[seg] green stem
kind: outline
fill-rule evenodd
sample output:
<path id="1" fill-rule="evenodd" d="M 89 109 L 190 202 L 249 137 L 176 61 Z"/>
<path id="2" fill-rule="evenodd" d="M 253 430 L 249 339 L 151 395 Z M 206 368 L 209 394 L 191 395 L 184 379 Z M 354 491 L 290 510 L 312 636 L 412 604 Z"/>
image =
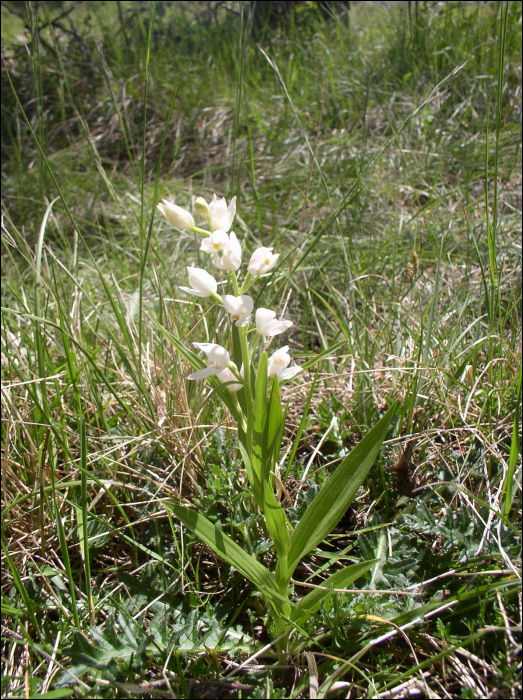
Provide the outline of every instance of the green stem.
<path id="1" fill-rule="evenodd" d="M 238 417 L 239 422 L 241 422 L 241 426 L 244 432 L 247 433 L 247 427 L 245 423 L 245 417 L 241 408 L 237 397 L 235 393 L 231 392 L 231 397 L 236 409 Z M 241 379 L 241 377 L 238 373 L 239 378 Z"/>
<path id="2" fill-rule="evenodd" d="M 249 288 L 252 277 L 251 273 L 247 272 L 247 274 L 243 283 L 241 289 L 239 293 L 240 295 L 245 293 L 245 291 Z"/>
<path id="3" fill-rule="evenodd" d="M 198 235 L 202 237 L 209 237 L 211 234 L 211 232 L 207 231 L 196 226 L 191 229 L 191 230 Z"/>
<path id="4" fill-rule="evenodd" d="M 231 279 L 235 296 L 240 296 L 240 294 L 237 277 L 235 272 L 233 271 L 232 270 L 229 274 L 230 279 Z"/>
<path id="5" fill-rule="evenodd" d="M 244 373 L 243 379 L 245 395 L 247 407 L 247 450 L 250 458 L 252 452 L 253 430 L 253 406 L 251 388 L 251 381 L 250 364 L 249 351 L 246 334 L 246 327 L 239 329 L 240 342 Z"/>

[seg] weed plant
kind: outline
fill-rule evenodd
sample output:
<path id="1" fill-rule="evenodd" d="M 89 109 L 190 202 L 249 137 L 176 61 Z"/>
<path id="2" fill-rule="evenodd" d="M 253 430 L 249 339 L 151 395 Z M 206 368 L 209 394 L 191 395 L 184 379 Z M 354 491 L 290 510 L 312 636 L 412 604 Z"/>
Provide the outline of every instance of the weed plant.
<path id="1" fill-rule="evenodd" d="M 323 15 L 313 3 L 299 4 L 277 28 L 256 24 L 251 3 L 159 2 L 4 2 L 2 6 L 2 695 L 6 697 L 402 697 L 408 693 L 435 697 L 517 697 L 521 692 L 521 443 L 521 3 L 352 3 L 348 15 Z M 282 263 L 256 287 L 256 302 L 294 320 L 286 341 L 300 365 L 343 340 L 342 348 L 281 391 L 288 412 L 279 463 L 279 501 L 294 526 L 340 462 L 396 400 L 398 407 L 380 455 L 338 528 L 299 564 L 291 581 L 296 602 L 343 566 L 379 560 L 349 591 L 336 589 L 300 627 L 301 645 L 279 665 L 264 601 L 248 583 L 182 526 L 164 504 L 169 500 L 191 504 L 270 569 L 276 557 L 249 492 L 235 438 L 236 424 L 199 383 L 186 381 L 190 366 L 158 329 L 191 342 L 215 342 L 223 333 L 223 314 L 180 293 L 187 264 L 202 267 L 204 258 L 192 233 L 174 230 L 156 211 L 164 197 L 191 211 L 195 197 L 215 194 L 238 200 L 237 228 L 248 253 L 261 246 L 277 246 Z"/>

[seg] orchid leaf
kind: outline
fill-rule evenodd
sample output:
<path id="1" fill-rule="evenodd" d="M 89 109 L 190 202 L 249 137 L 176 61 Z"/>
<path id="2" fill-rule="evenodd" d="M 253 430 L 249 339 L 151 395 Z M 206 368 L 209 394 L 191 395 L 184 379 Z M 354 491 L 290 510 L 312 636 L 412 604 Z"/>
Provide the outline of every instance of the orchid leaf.
<path id="1" fill-rule="evenodd" d="M 274 467 L 279 455 L 284 424 L 278 380 L 276 375 L 273 380 L 266 421 L 266 440 L 265 445 L 267 453 L 267 472 L 274 471 Z M 274 480 L 269 472 L 263 476 L 273 484 Z"/>
<path id="2" fill-rule="evenodd" d="M 347 587 L 355 580 L 364 574 L 376 564 L 378 560 L 372 560 L 359 563 L 344 568 L 331 575 L 321 584 L 322 588 L 315 588 L 308 594 L 302 598 L 292 612 L 290 619 L 298 625 L 302 624 L 310 614 L 317 612 L 323 599 L 328 600 L 332 592 L 332 589 L 337 589 Z"/>
<path id="3" fill-rule="evenodd" d="M 304 515 L 292 534 L 287 574 L 289 578 L 302 558 L 322 541 L 333 529 L 346 511 L 379 453 L 395 408 L 395 403 L 374 427 L 343 460 L 334 473 L 327 481 L 307 509 Z"/>
<path id="4" fill-rule="evenodd" d="M 247 444 L 247 437 L 245 432 L 239 424 L 238 429 L 238 442 L 243 461 L 246 468 L 249 481 L 256 502 L 261 510 L 263 502 L 263 499 L 261 483 L 258 473 L 254 471 L 250 455 L 249 454 Z"/>
<path id="5" fill-rule="evenodd" d="M 185 526 L 214 551 L 250 581 L 276 605 L 286 602 L 284 597 L 279 594 L 274 574 L 254 558 L 248 554 L 225 533 L 217 527 L 201 514 L 190 508 L 168 502 L 164 502 L 165 507 L 173 513 L 181 522 Z"/>
<path id="6" fill-rule="evenodd" d="M 254 428 L 252 460 L 257 466 L 252 470 L 259 472 L 263 497 L 262 506 L 269 532 L 275 544 L 281 569 L 283 561 L 285 572 L 290 543 L 286 516 L 283 509 L 274 496 L 274 480 L 271 474 L 274 464 L 275 449 L 279 452 L 279 442 L 276 447 L 275 442 L 280 434 L 282 419 L 281 401 L 276 377 L 273 383 L 270 400 L 267 402 L 267 368 L 268 362 L 267 353 L 263 352 L 261 356 L 256 379 L 254 417 Z"/>
<path id="7" fill-rule="evenodd" d="M 266 418 L 267 406 L 267 368 L 268 360 L 267 353 L 263 352 L 260 358 L 258 369 L 256 376 L 254 406 L 254 416 L 252 452 L 250 456 L 254 481 L 252 484 L 254 494 L 260 508 L 263 509 L 263 487 L 264 475 L 263 471 L 264 459 L 264 430 Z"/>

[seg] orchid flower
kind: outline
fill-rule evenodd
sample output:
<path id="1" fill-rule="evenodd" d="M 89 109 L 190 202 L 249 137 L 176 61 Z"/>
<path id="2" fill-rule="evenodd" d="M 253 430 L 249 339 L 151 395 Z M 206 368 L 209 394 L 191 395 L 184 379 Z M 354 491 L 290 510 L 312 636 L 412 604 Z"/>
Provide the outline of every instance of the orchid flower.
<path id="1" fill-rule="evenodd" d="M 228 207 L 225 198 L 218 199 L 214 193 L 213 199 L 208 206 L 212 228 L 215 230 L 219 229 L 228 232 L 231 228 L 236 212 L 236 197 L 233 197 Z"/>
<path id="2" fill-rule="evenodd" d="M 243 327 L 249 324 L 253 308 L 254 302 L 251 296 L 243 295 L 237 297 L 230 295 L 225 295 L 223 298 L 223 304 L 226 310 L 231 314 L 232 318 L 236 323 L 236 327 Z"/>
<path id="3" fill-rule="evenodd" d="M 217 252 L 214 253 L 213 258 L 213 264 L 217 267 L 222 270 L 233 272 L 237 271 L 241 264 L 242 253 L 241 246 L 235 234 L 232 230 L 228 238 L 229 242 L 225 246 L 221 255 Z"/>
<path id="4" fill-rule="evenodd" d="M 223 383 L 232 382 L 236 382 L 228 384 L 225 388 L 232 392 L 236 392 L 243 387 L 243 384 L 237 383 L 237 378 L 231 370 L 227 367 L 217 374 L 217 376 Z"/>
<path id="5" fill-rule="evenodd" d="M 258 308 L 255 316 L 256 326 L 256 333 L 265 337 L 271 337 L 284 332 L 293 325 L 292 321 L 282 320 L 276 320 L 276 312 L 263 308 Z"/>
<path id="6" fill-rule="evenodd" d="M 208 238 L 203 239 L 200 248 L 201 251 L 214 254 L 220 251 L 223 252 L 230 243 L 229 237 L 225 231 L 217 228 Z"/>
<path id="7" fill-rule="evenodd" d="M 176 205 L 171 203 L 167 200 L 163 198 L 162 203 L 157 204 L 158 209 L 167 219 L 170 223 L 178 228 L 183 229 L 190 230 L 194 229 L 195 225 L 194 219 L 190 212 Z"/>
<path id="8" fill-rule="evenodd" d="M 217 291 L 217 282 L 212 276 L 203 269 L 191 267 L 187 267 L 187 271 L 189 276 L 189 282 L 191 288 L 182 286 L 179 288 L 192 295 L 200 297 L 206 297 L 215 295 Z"/>
<path id="9" fill-rule="evenodd" d="M 230 363 L 230 357 L 228 351 L 223 347 L 217 344 L 211 343 L 200 343 L 194 342 L 193 346 L 204 352 L 207 356 L 207 367 L 193 373 L 188 376 L 188 380 L 194 380 L 203 379 L 213 375 L 217 375 L 227 369 Z"/>
<path id="10" fill-rule="evenodd" d="M 289 379 L 302 370 L 299 366 L 288 367 L 291 359 L 287 351 L 289 346 L 284 346 L 284 347 L 274 352 L 268 360 L 268 376 L 271 377 L 277 376 L 278 380 L 281 381 Z"/>
<path id="11" fill-rule="evenodd" d="M 276 264 L 280 254 L 272 254 L 272 248 L 260 247 L 252 254 L 248 267 L 248 272 L 254 276 L 259 276 L 271 270 Z"/>

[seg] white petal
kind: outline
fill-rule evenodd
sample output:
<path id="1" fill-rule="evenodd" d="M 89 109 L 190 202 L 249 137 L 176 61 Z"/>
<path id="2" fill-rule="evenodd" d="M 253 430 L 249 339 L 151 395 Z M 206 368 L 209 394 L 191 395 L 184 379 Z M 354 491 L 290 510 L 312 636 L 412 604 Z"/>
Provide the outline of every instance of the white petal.
<path id="1" fill-rule="evenodd" d="M 233 373 L 229 368 L 226 368 L 217 375 L 220 380 L 225 383 L 228 382 L 235 382 L 237 383 L 229 384 L 225 387 L 230 391 L 234 391 L 233 392 L 237 391 L 243 387 L 243 385 L 237 382 L 235 375 Z"/>
<path id="2" fill-rule="evenodd" d="M 191 374 L 187 378 L 190 380 L 197 380 L 206 378 L 210 376 L 218 374 L 220 370 L 212 367 L 208 367 L 197 371 Z"/>
<path id="3" fill-rule="evenodd" d="M 282 320 L 278 321 L 274 320 L 269 326 L 268 331 L 263 335 L 274 336 L 280 334 L 284 332 L 293 325 L 293 321 Z"/>
<path id="4" fill-rule="evenodd" d="M 184 291 L 194 296 L 201 297 L 203 298 L 211 295 L 208 293 L 203 292 L 190 288 L 182 286 L 178 287 Z"/>
<path id="5" fill-rule="evenodd" d="M 278 377 L 279 381 L 287 380 L 293 377 L 297 374 L 302 371 L 302 368 L 298 366 L 293 366 L 285 369 L 280 373 Z"/>
<path id="6" fill-rule="evenodd" d="M 193 343 L 193 345 L 203 351 L 207 356 L 209 364 L 213 364 L 219 368 L 218 371 L 226 367 L 230 361 L 230 357 L 228 351 L 223 346 L 212 343 Z"/>
<path id="7" fill-rule="evenodd" d="M 236 211 L 236 196 L 232 199 L 228 207 L 225 198 L 218 199 L 215 194 L 209 207 L 212 225 L 214 229 L 221 229 L 225 231 L 229 231 L 231 227 Z"/>
<path id="8" fill-rule="evenodd" d="M 189 283 L 192 288 L 200 292 L 204 292 L 203 296 L 210 296 L 217 291 L 217 282 L 211 275 L 201 268 L 187 267 L 187 270 L 189 278 Z"/>
<path id="9" fill-rule="evenodd" d="M 219 345 L 214 343 L 203 343 L 193 342 L 192 345 L 207 354 L 222 346 Z"/>

